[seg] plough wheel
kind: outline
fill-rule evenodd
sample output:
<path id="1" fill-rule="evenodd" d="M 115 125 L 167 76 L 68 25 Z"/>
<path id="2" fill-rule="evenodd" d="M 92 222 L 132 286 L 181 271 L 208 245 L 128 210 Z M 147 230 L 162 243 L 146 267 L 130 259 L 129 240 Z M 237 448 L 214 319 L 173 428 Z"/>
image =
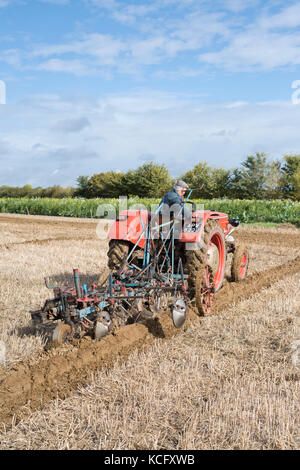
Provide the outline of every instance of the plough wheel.
<path id="1" fill-rule="evenodd" d="M 72 335 L 72 331 L 71 326 L 65 323 L 61 322 L 60 321 L 56 327 L 53 332 L 52 339 L 54 343 L 58 344 L 62 344 L 71 339 Z"/>
<path id="2" fill-rule="evenodd" d="M 126 258 L 129 252 L 129 246 L 128 242 L 121 240 L 110 240 L 109 245 L 109 249 L 107 253 L 108 259 L 108 265 L 109 269 L 115 271 L 119 269 Z"/>
<path id="3" fill-rule="evenodd" d="M 249 263 L 249 253 L 248 249 L 244 246 L 240 245 L 242 246 L 237 246 L 234 252 L 231 268 L 231 275 L 232 281 L 237 282 L 241 281 L 242 280 L 246 277 Z"/>

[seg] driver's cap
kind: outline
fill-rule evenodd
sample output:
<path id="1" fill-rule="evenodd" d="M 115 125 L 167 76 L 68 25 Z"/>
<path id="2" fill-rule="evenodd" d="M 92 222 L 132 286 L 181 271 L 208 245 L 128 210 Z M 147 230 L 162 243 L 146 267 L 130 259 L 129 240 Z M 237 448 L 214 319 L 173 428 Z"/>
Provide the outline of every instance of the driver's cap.
<path id="1" fill-rule="evenodd" d="M 182 180 L 177 180 L 177 183 L 176 181 L 175 186 L 185 189 L 189 189 L 189 186 Z"/>

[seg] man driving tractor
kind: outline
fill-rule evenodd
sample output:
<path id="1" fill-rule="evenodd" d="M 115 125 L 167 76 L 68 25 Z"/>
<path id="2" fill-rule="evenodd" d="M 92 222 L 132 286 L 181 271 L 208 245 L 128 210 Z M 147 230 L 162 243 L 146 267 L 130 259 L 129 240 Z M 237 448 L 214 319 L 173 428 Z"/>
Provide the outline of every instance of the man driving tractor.
<path id="1" fill-rule="evenodd" d="M 181 217 L 182 213 L 184 220 L 192 220 L 192 213 L 185 207 L 184 202 L 184 196 L 187 189 L 189 189 L 188 184 L 181 180 L 177 180 L 173 188 L 163 196 L 160 205 L 162 206 L 161 213 L 164 214 L 164 206 L 167 206 L 172 209 L 176 218 Z"/>

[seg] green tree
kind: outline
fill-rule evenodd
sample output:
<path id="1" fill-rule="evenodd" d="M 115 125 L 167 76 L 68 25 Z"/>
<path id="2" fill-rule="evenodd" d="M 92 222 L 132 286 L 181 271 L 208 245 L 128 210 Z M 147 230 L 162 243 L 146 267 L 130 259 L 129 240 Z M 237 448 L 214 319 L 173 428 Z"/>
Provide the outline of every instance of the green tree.
<path id="1" fill-rule="evenodd" d="M 256 152 L 255 155 L 249 155 L 241 165 L 243 167 L 233 170 L 228 187 L 230 196 L 234 198 L 245 199 L 271 199 L 279 196 L 280 192 L 281 165 L 279 161 L 269 161 L 265 153 Z"/>
<path id="2" fill-rule="evenodd" d="M 135 195 L 141 197 L 160 197 L 173 186 L 173 181 L 166 166 L 151 162 L 150 163 L 146 163 L 135 170 L 128 171 L 124 176 L 122 180 L 122 195 Z"/>
<path id="3" fill-rule="evenodd" d="M 214 168 L 210 167 L 206 161 L 198 163 L 193 169 L 188 171 L 180 177 L 189 185 L 190 188 L 201 188 L 203 184 L 203 188 L 197 190 L 192 193 L 192 197 L 195 198 L 201 197 L 202 198 L 215 198 L 224 197 L 227 193 L 227 188 L 229 180 L 230 174 L 230 170 L 226 170 L 222 168 Z"/>
<path id="4" fill-rule="evenodd" d="M 12 194 L 12 188 L 10 186 L 6 185 L 2 185 L 0 188 L 0 197 L 13 197 Z"/>
<path id="5" fill-rule="evenodd" d="M 295 199 L 300 199 L 300 180 L 299 182 L 300 174 L 300 154 L 293 155 L 284 155 L 284 163 L 282 167 L 281 189 L 283 193 L 283 196 L 288 198 Z"/>
<path id="6" fill-rule="evenodd" d="M 89 176 L 80 175 L 76 180 L 77 184 L 77 187 L 74 192 L 74 197 L 80 197 L 87 198 L 90 196 L 89 193 Z"/>
<path id="7" fill-rule="evenodd" d="M 74 193 L 74 188 L 69 187 L 65 188 L 58 185 L 55 185 L 51 187 L 45 188 L 40 187 L 34 188 L 28 184 L 22 187 L 16 187 L 4 186 L 0 187 L 0 197 L 8 197 L 17 198 L 24 197 L 28 198 L 39 197 L 61 198 L 68 197 L 72 197 Z"/>
<path id="8" fill-rule="evenodd" d="M 66 188 L 59 185 L 55 185 L 47 188 L 43 188 L 41 192 L 41 197 L 54 198 L 58 198 L 60 199 L 68 197 L 72 197 L 74 193 L 74 189 L 69 187 L 70 188 Z"/>
<path id="9" fill-rule="evenodd" d="M 34 193 L 34 190 L 30 184 L 26 184 L 28 185 L 24 185 L 23 188 L 20 188 L 20 196 L 23 197 L 29 197 L 27 198 L 33 197 Z"/>
<path id="10" fill-rule="evenodd" d="M 88 181 L 88 191 L 89 197 L 115 198 L 119 196 L 122 186 L 123 173 L 120 173 L 112 171 L 104 172 L 98 174 L 94 174 Z"/>

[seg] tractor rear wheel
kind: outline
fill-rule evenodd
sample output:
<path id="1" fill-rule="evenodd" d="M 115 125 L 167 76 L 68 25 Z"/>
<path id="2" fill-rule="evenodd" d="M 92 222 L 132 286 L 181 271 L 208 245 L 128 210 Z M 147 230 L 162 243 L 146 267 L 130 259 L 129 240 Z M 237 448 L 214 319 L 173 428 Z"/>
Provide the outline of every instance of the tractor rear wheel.
<path id="1" fill-rule="evenodd" d="M 214 293 L 221 288 L 223 282 L 225 269 L 226 254 L 224 233 L 217 221 L 213 220 L 208 220 L 204 227 L 204 231 L 200 249 L 186 251 L 186 268 L 188 275 L 189 288 L 194 292 L 196 304 L 199 315 L 206 315 L 211 312 Z"/>
<path id="2" fill-rule="evenodd" d="M 232 281 L 237 282 L 241 281 L 242 280 L 246 277 L 249 263 L 249 252 L 247 248 L 247 247 L 241 245 L 236 247 L 234 253 L 232 261 L 231 270 L 231 275 Z"/>
<path id="3" fill-rule="evenodd" d="M 223 283 L 225 271 L 226 255 L 226 246 L 224 233 L 219 223 L 215 220 L 208 220 L 204 228 L 203 245 L 203 249 L 206 250 L 206 259 L 207 263 L 211 268 L 213 273 L 216 293 L 221 287 Z"/>
<path id="4" fill-rule="evenodd" d="M 123 240 L 110 240 L 109 245 L 109 249 L 107 253 L 108 259 L 108 265 L 109 269 L 114 271 L 119 270 L 128 255 L 129 251 L 129 243 Z"/>
<path id="5" fill-rule="evenodd" d="M 188 282 L 190 290 L 193 292 L 198 315 L 202 316 L 210 314 L 212 309 L 213 301 L 215 290 L 215 284 L 212 269 L 205 261 L 204 257 L 201 257 L 200 251 L 190 251 L 187 255 Z"/>

